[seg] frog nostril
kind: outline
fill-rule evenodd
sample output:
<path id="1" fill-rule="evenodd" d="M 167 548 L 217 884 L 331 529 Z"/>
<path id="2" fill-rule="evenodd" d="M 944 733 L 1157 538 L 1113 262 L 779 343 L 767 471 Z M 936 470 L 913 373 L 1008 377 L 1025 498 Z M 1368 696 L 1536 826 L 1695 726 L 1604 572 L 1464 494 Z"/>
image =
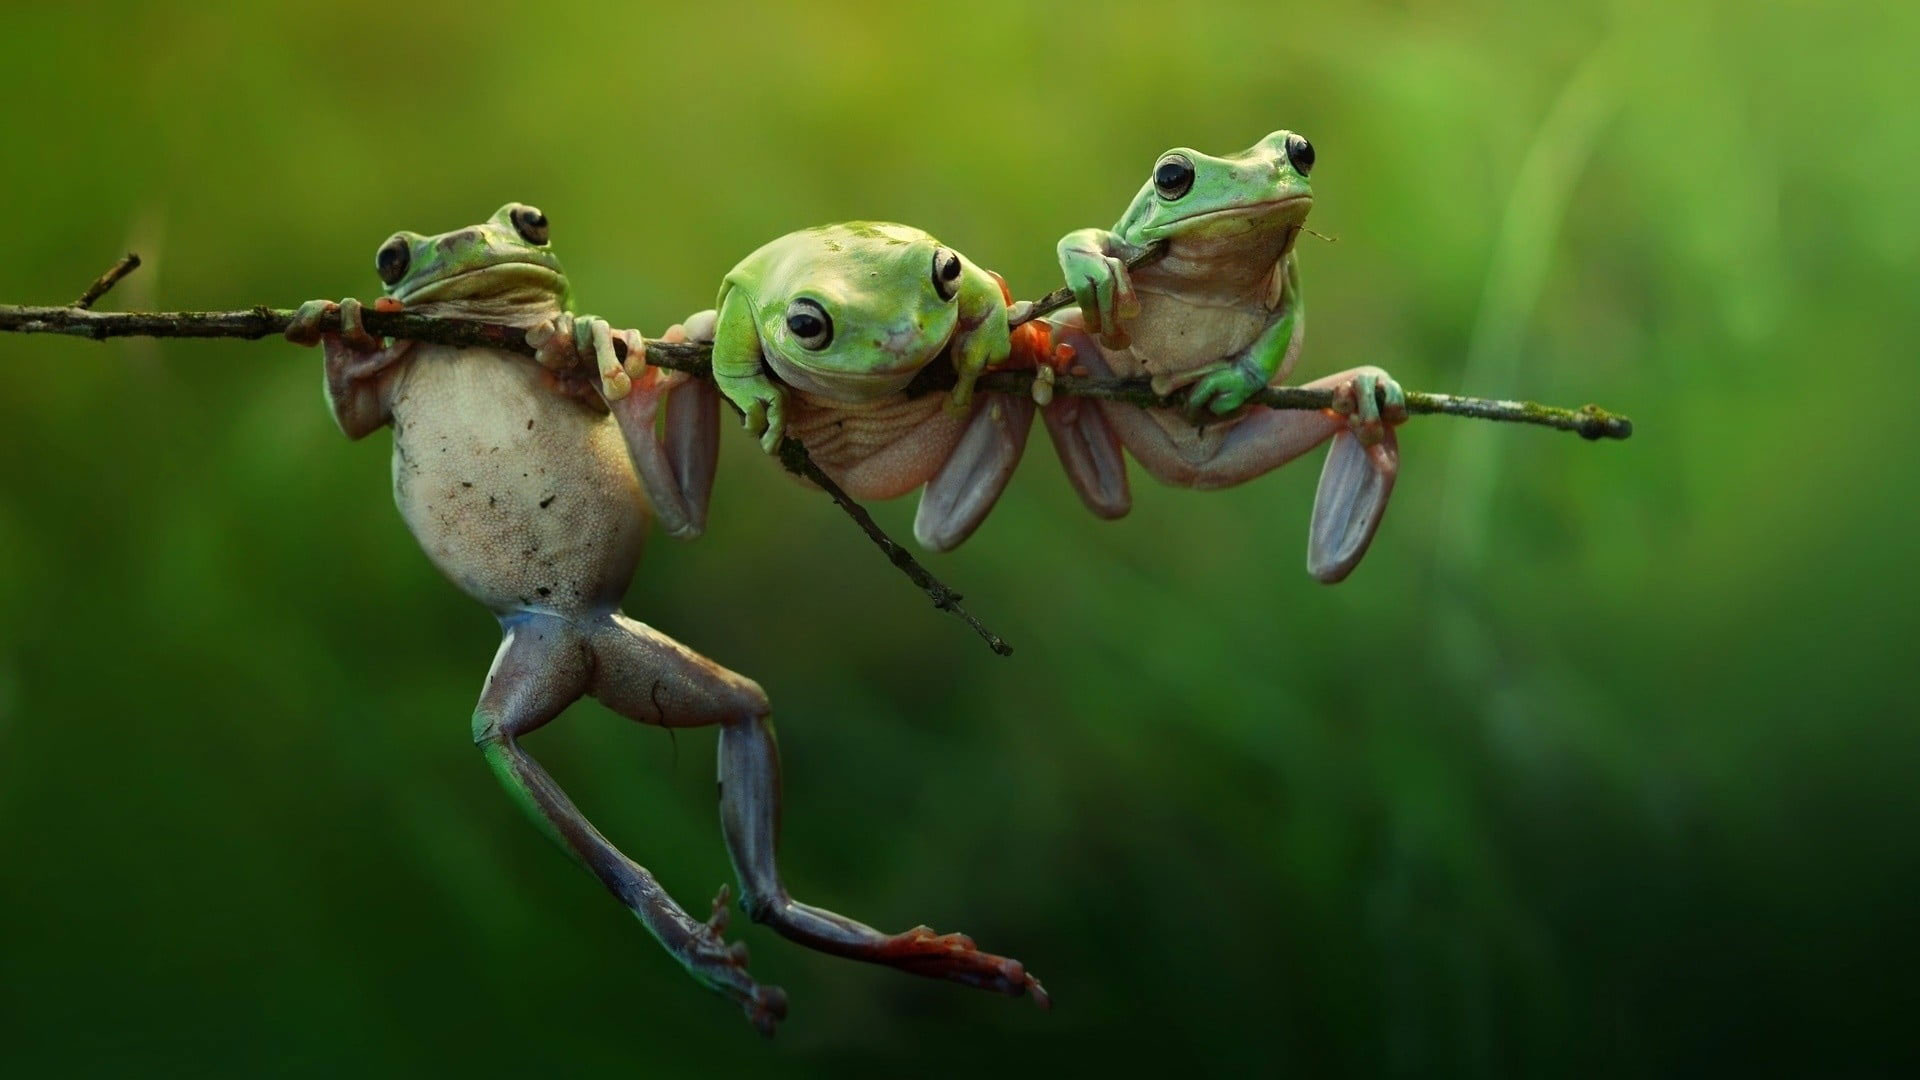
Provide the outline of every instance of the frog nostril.
<path id="1" fill-rule="evenodd" d="M 445 235 L 436 240 L 436 246 L 441 252 L 450 254 L 480 239 L 480 234 L 477 229 L 469 228 Z"/>

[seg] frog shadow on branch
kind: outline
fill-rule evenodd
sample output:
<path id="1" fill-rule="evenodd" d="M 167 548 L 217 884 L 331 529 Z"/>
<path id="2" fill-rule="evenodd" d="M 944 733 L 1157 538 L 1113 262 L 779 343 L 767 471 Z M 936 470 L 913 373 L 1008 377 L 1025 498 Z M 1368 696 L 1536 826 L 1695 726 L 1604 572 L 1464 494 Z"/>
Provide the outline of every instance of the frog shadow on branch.
<path id="1" fill-rule="evenodd" d="M 599 833 L 520 742 L 589 694 L 630 720 L 672 728 L 718 725 L 721 826 L 748 913 L 790 940 L 832 954 L 1047 1003 L 1044 990 L 1019 962 L 981 952 L 964 935 L 935 933 L 923 926 L 892 935 L 789 897 L 777 867 L 781 767 L 768 702 L 760 687 L 622 613 L 618 607 L 639 560 L 652 509 L 670 535 L 692 537 L 703 531 L 717 454 L 719 396 L 713 384 L 649 368 L 639 333 L 613 330 L 605 320 L 568 314 L 568 282 L 548 244 L 549 222 L 533 207 L 511 203 L 480 225 L 437 236 L 399 233 L 380 246 L 375 263 L 387 293 L 376 308 L 485 320 L 525 328 L 536 361 L 501 349 L 380 340 L 366 333 L 357 301 L 304 304 L 286 336 L 299 343 L 324 345 L 327 401 L 349 439 L 393 427 L 393 493 L 404 520 L 436 568 L 499 617 L 504 636 L 473 714 L 473 735 L 501 782 L 556 842 L 591 871 L 696 978 L 739 1004 L 755 1026 L 769 1035 L 787 1011 L 785 994 L 748 976 L 744 945 L 725 943 L 726 889 L 703 921 L 688 914 L 652 876 Z M 320 321 L 338 311 L 340 332 L 321 333 Z M 581 360 L 593 361 L 595 376 L 580 374 Z"/>

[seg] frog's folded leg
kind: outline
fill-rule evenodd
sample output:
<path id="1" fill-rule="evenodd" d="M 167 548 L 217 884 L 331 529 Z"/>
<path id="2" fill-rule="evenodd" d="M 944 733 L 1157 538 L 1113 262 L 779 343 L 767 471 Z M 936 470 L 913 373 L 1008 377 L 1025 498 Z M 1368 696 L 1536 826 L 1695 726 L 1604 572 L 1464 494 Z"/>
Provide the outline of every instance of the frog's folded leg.
<path id="1" fill-rule="evenodd" d="M 759 985 L 746 973 L 746 947 L 724 942 L 725 908 L 718 903 L 711 921 L 696 920 L 680 907 L 649 871 L 625 855 L 592 825 L 539 763 L 520 744 L 520 739 L 555 719 L 569 704 L 590 693 L 630 719 L 675 727 L 744 720 L 766 714 L 766 700 L 757 685 L 714 664 L 656 632 L 613 611 L 573 617 L 522 610 L 502 616 L 505 634 L 473 716 L 474 737 L 499 779 L 553 839 L 589 869 L 697 979 L 739 1003 L 755 1026 L 768 1035 L 786 1014 L 786 995 L 777 987 Z"/>
<path id="2" fill-rule="evenodd" d="M 1035 405 L 1027 395 L 985 392 L 975 396 L 972 412 L 958 442 L 922 491 L 914 524 L 915 539 L 930 551 L 949 552 L 973 534 L 997 502 L 1021 459 L 1030 430 Z"/>

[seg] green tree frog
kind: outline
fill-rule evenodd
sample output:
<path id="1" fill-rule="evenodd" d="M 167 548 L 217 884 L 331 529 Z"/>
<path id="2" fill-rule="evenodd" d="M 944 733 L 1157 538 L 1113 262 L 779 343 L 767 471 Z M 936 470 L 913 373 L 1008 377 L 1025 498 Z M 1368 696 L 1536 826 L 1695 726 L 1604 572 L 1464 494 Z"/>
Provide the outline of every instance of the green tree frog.
<path id="1" fill-rule="evenodd" d="M 671 377 L 645 364 L 644 340 L 598 319 L 567 314 L 567 279 L 548 245 L 549 223 L 537 208 L 511 203 L 483 224 L 436 236 L 400 232 L 379 247 L 375 264 L 387 292 L 379 307 L 525 326 L 540 363 L 497 349 L 379 340 L 367 334 L 358 302 L 313 301 L 301 308 L 287 337 L 303 344 L 323 343 L 326 393 L 336 422 L 350 439 L 393 427 L 392 490 L 403 518 L 435 566 L 498 617 L 504 634 L 472 718 L 473 737 L 502 783 L 554 840 L 589 869 L 696 978 L 734 1001 L 767 1034 L 787 1012 L 784 993 L 747 975 L 745 946 L 725 942 L 726 889 L 704 921 L 686 913 L 650 873 L 607 841 L 520 743 L 587 694 L 630 720 L 672 728 L 719 725 L 719 795 L 723 833 L 748 912 L 789 939 L 826 952 L 1044 1001 L 1044 991 L 1018 962 L 980 952 L 964 935 L 938 935 L 923 927 L 892 935 L 790 898 L 776 862 L 781 770 L 768 702 L 760 687 L 621 612 L 619 604 L 639 561 L 651 506 L 671 533 L 696 536 L 704 523 L 717 443 L 719 398 L 709 383 Z M 317 320 L 337 309 L 342 331 L 322 334 Z M 583 357 L 594 361 L 597 380 L 573 373 Z"/>
<path id="2" fill-rule="evenodd" d="M 1113 229 L 1072 231 L 1058 243 L 1059 263 L 1080 307 L 1049 320 L 1054 347 L 1064 345 L 1095 374 L 1150 378 L 1157 393 L 1188 389 L 1189 417 L 1123 403 L 1057 398 L 1042 416 L 1075 488 L 1094 513 L 1117 518 L 1131 506 L 1120 445 L 1162 482 L 1199 489 L 1231 486 L 1267 472 L 1333 437 L 1316 496 L 1307 567 L 1319 581 L 1339 582 L 1357 565 L 1378 527 L 1398 470 L 1395 425 L 1405 419 L 1403 391 L 1381 368 L 1359 367 L 1307 384 L 1336 390 L 1336 410 L 1325 412 L 1271 410 L 1245 404 L 1251 395 L 1286 378 L 1301 351 L 1305 324 L 1294 245 L 1313 202 L 1308 178 L 1316 155 L 1306 138 L 1283 129 L 1244 151 L 1218 158 L 1186 147 L 1169 150 L 1156 160 L 1145 183 Z M 1164 257 L 1130 271 L 1125 262 L 1162 239 L 1168 243 Z"/>
<path id="3" fill-rule="evenodd" d="M 1006 360 L 1010 349 L 1005 288 L 998 278 L 919 229 L 891 223 L 851 222 L 796 231 L 771 242 L 746 257 L 725 276 L 716 311 L 688 319 L 689 331 L 712 338 L 715 380 L 771 453 L 787 433 L 804 443 L 816 464 L 857 499 L 888 499 L 925 484 L 915 523 L 916 538 L 929 549 L 946 550 L 963 541 L 991 509 L 1023 452 L 1034 406 L 1022 397 L 1000 394 L 973 396 L 973 383 L 987 367 Z M 937 362 L 949 365 L 956 380 L 951 395 L 908 395 L 905 388 Z"/>

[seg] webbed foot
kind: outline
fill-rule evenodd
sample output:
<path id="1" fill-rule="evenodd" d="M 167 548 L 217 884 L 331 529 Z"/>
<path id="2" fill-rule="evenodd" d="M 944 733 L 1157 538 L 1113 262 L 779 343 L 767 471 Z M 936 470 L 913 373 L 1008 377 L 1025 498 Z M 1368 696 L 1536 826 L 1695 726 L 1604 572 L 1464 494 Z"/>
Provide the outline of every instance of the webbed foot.
<path id="1" fill-rule="evenodd" d="M 1266 386 L 1266 380 L 1262 372 L 1240 363 L 1230 363 L 1206 375 L 1194 383 L 1187 396 L 1186 404 L 1188 415 L 1197 419 L 1203 413 L 1209 412 L 1216 416 L 1234 412 Z"/>
<path id="2" fill-rule="evenodd" d="M 771 1037 L 788 1012 L 788 997 L 781 987 L 757 984 L 746 971 L 750 951 L 744 942 L 727 943 L 723 936 L 730 917 L 730 889 L 723 883 L 714 898 L 710 917 L 695 930 L 680 957 L 697 980 L 739 1004 L 751 1024 L 764 1036 Z"/>
<path id="3" fill-rule="evenodd" d="M 1042 1009 L 1050 1009 L 1050 998 L 1039 980 L 1025 969 L 1022 962 L 981 951 L 968 935 L 957 933 L 940 934 L 923 925 L 887 938 L 876 947 L 872 960 L 908 972 L 957 982 L 1014 997 L 1029 996 Z"/>
<path id="4" fill-rule="evenodd" d="M 1368 451 L 1379 471 L 1389 472 L 1397 467 L 1397 456 L 1393 451 L 1392 428 L 1407 420 L 1406 400 L 1403 387 L 1383 370 L 1375 367 L 1355 369 L 1353 377 L 1335 390 L 1334 411 L 1347 418 L 1349 430 Z"/>

